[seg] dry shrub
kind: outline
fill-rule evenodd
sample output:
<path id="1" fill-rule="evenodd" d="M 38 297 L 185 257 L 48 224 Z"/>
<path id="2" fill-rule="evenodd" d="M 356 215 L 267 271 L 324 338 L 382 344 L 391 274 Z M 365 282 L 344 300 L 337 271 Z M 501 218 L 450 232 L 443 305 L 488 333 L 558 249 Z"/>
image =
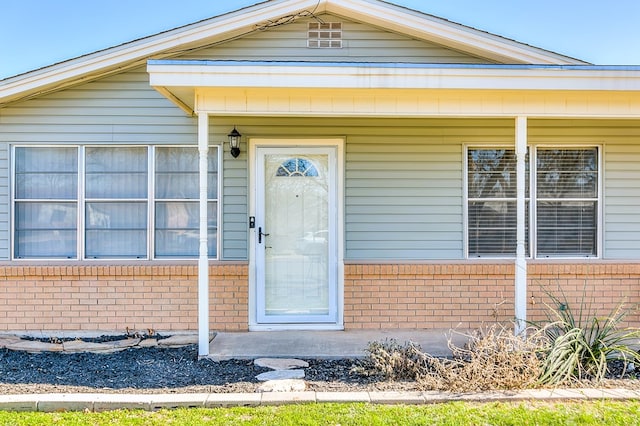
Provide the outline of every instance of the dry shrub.
<path id="1" fill-rule="evenodd" d="M 366 351 L 368 353 L 367 366 L 360 368 L 357 372 L 361 374 L 372 376 L 379 376 L 386 380 L 418 380 L 418 378 L 425 374 L 427 366 L 426 361 L 428 355 L 421 350 L 420 346 L 411 341 L 404 344 L 400 344 L 394 339 L 386 339 L 381 342 L 376 341 L 370 342 Z"/>
<path id="2" fill-rule="evenodd" d="M 457 392 L 470 392 L 500 389 L 521 389 L 536 387 L 543 367 L 538 355 L 544 344 L 544 335 L 535 332 L 528 337 L 515 336 L 512 330 L 497 324 L 466 335 L 469 340 L 465 347 L 456 347 L 449 338 L 449 347 L 453 354 L 453 359 L 437 358 L 423 352 L 418 345 L 412 342 L 401 345 L 393 340 L 369 343 L 368 351 L 368 368 L 361 369 L 360 373 L 380 376 L 388 380 L 414 380 L 424 389 Z"/>
<path id="3" fill-rule="evenodd" d="M 538 356 L 544 345 L 544 336 L 539 333 L 532 333 L 527 337 L 515 336 L 512 330 L 498 324 L 478 330 L 467 336 L 469 340 L 465 347 L 456 347 L 449 338 L 449 347 L 454 355 L 452 360 L 429 357 L 428 363 L 431 367 L 426 374 L 416 379 L 424 389 L 443 390 L 457 392 L 469 392 L 499 389 L 520 389 L 538 386 L 538 378 L 542 370 L 542 364 Z"/>

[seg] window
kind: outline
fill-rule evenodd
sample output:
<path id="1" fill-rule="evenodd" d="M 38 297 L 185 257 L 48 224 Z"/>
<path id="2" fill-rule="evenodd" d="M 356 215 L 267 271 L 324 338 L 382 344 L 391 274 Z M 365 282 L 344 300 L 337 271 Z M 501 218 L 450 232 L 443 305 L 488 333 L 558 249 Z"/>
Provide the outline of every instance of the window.
<path id="1" fill-rule="evenodd" d="M 14 258 L 75 258 L 77 254 L 78 172 L 78 157 L 77 148 L 15 148 L 14 229 Z"/>
<path id="2" fill-rule="evenodd" d="M 275 176 L 282 177 L 318 177 L 318 171 L 313 162 L 307 159 L 301 158 L 287 159 L 278 169 Z"/>
<path id="3" fill-rule="evenodd" d="M 147 246 L 147 208 L 148 174 L 147 147 L 86 147 L 85 154 L 85 252 L 87 258 L 146 258 Z"/>
<path id="4" fill-rule="evenodd" d="M 533 162 L 527 158 L 526 197 L 526 254 L 533 252 L 536 257 L 558 257 L 597 256 L 598 239 L 599 181 L 597 148 L 539 148 L 533 150 Z M 467 153 L 467 249 L 468 257 L 514 256 L 516 252 L 516 162 L 514 149 L 484 149 L 468 148 Z M 532 182 L 529 176 L 531 162 L 536 166 L 531 172 Z M 529 226 L 532 221 L 535 226 Z"/>
<path id="5" fill-rule="evenodd" d="M 597 256 L 598 190 L 598 148 L 584 149 L 538 149 L 536 160 L 536 183 L 537 255 L 549 257 L 566 255 L 571 256 Z"/>
<path id="6" fill-rule="evenodd" d="M 15 258 L 77 259 L 136 259 L 197 257 L 199 250 L 199 193 L 198 150 L 194 147 L 142 147 L 138 146 L 100 147 L 15 147 L 14 223 L 13 248 Z M 217 257 L 218 181 L 218 151 L 214 146 L 209 152 L 209 193 L 208 198 L 209 256 Z"/>
<path id="7" fill-rule="evenodd" d="M 197 148 L 172 147 L 170 148 L 156 148 L 155 165 L 155 251 L 156 257 L 197 257 L 199 250 L 199 175 L 198 170 L 199 154 Z M 208 168 L 208 230 L 209 254 L 215 256 L 217 248 L 217 158 L 209 155 Z"/>

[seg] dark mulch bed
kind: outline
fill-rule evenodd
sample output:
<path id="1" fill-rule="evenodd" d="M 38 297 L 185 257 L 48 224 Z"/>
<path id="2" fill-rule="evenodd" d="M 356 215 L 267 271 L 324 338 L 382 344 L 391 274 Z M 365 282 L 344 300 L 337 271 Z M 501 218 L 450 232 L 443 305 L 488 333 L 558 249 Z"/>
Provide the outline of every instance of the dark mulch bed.
<path id="1" fill-rule="evenodd" d="M 0 354 L 0 394 L 80 392 L 99 393 L 202 393 L 256 392 L 260 384 L 255 377 L 259 374 L 270 370 L 253 365 L 253 360 L 232 360 L 217 362 L 207 359 L 198 360 L 196 344 L 180 348 L 132 348 L 112 354 L 99 354 L 83 353 L 69 354 L 53 352 L 37 354 L 1 349 Z M 308 390 L 323 391 L 420 390 L 415 382 L 385 381 L 379 378 L 353 373 L 353 367 L 362 367 L 366 361 L 344 359 L 340 360 L 307 360 L 310 365 L 305 371 Z M 626 374 L 623 381 L 619 375 L 624 369 L 619 365 L 613 377 L 597 386 L 610 387 L 640 388 L 640 384 L 635 372 Z"/>
<path id="2" fill-rule="evenodd" d="M 260 383 L 255 376 L 270 370 L 255 366 L 252 360 L 232 360 L 217 362 L 206 359 L 198 360 L 197 344 L 180 348 L 132 348 L 112 354 L 99 354 L 83 353 L 69 354 L 53 352 L 34 354 L 4 349 L 0 351 L 0 394 L 58 392 L 107 392 L 120 393 L 193 392 L 255 392 Z M 311 390 L 349 390 L 376 383 L 375 379 L 352 373 L 352 368 L 362 362 L 358 360 L 308 360 L 310 366 L 305 370 L 306 376 L 305 380 Z"/>

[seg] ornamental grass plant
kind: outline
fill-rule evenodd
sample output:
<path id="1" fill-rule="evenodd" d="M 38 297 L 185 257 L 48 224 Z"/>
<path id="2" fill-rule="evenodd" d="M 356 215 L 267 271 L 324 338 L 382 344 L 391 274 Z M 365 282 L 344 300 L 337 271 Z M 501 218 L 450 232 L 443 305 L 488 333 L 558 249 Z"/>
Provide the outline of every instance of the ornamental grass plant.
<path id="1" fill-rule="evenodd" d="M 626 317 L 637 310 L 637 306 L 626 306 L 624 301 L 620 302 L 612 311 L 601 317 L 595 307 L 595 296 L 587 294 L 585 283 L 581 297 L 575 309 L 568 302 L 561 288 L 557 289 L 561 297 L 545 290 L 550 302 L 545 304 L 546 321 L 534 325 L 539 329 L 543 330 L 547 338 L 547 344 L 542 353 L 543 366 L 540 382 L 545 385 L 564 385 L 586 380 L 601 382 L 609 372 L 612 361 L 620 361 L 623 365 L 623 372 L 631 365 L 640 364 L 640 355 L 637 350 L 640 339 L 640 329 L 621 326 Z"/>

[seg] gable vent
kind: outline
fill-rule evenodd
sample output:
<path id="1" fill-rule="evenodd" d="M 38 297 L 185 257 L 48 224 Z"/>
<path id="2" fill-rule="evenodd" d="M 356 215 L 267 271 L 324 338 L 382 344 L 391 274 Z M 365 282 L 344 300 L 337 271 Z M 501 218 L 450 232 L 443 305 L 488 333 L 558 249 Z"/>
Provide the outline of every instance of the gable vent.
<path id="1" fill-rule="evenodd" d="M 342 23 L 335 23 L 337 22 L 327 23 L 312 22 L 308 24 L 308 48 L 342 48 Z"/>

